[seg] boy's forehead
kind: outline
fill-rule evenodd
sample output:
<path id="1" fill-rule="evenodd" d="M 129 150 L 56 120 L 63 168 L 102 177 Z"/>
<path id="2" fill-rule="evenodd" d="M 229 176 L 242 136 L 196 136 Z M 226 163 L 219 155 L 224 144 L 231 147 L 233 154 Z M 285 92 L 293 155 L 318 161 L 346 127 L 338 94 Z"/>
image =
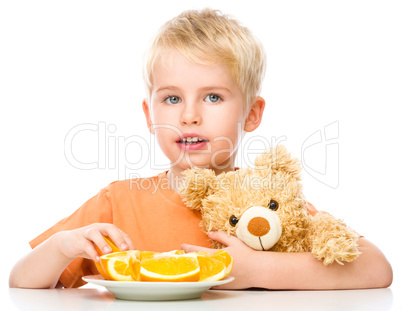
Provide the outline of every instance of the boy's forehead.
<path id="1" fill-rule="evenodd" d="M 155 64 L 155 72 L 159 72 L 168 71 L 170 72 L 175 71 L 182 69 L 186 70 L 187 68 L 203 70 L 207 69 L 211 70 L 212 69 L 222 70 L 226 71 L 225 67 L 221 64 L 217 63 L 214 63 L 210 61 L 199 59 L 191 59 L 184 56 L 177 51 L 172 50 L 168 50 L 160 56 L 157 60 Z"/>
<path id="2" fill-rule="evenodd" d="M 159 54 L 157 58 L 156 59 L 156 66 L 154 67 L 169 67 L 174 66 L 177 62 L 184 63 L 192 63 L 208 65 L 213 65 L 214 63 L 205 59 L 196 57 L 190 55 L 186 56 L 182 53 L 179 51 L 172 48 L 164 48 L 157 54 Z"/>
<path id="3" fill-rule="evenodd" d="M 174 86 L 176 84 L 196 84 L 200 87 L 217 87 L 226 88 L 230 90 L 238 86 L 223 64 L 215 63 L 204 61 L 197 62 L 189 60 L 179 53 L 175 51 L 168 51 L 162 55 L 161 55 L 155 64 L 153 82 L 153 88 L 155 89 L 166 86 L 166 84 Z"/>

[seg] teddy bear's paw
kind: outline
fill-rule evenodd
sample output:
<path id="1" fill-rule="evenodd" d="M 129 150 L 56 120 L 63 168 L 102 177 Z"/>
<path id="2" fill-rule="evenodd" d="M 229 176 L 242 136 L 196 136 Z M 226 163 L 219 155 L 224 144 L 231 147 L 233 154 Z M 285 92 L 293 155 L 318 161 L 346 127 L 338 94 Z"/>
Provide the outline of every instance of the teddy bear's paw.
<path id="1" fill-rule="evenodd" d="M 340 220 L 336 219 L 332 215 L 325 213 L 319 213 L 313 217 L 313 223 L 310 236 L 312 248 L 312 252 L 315 258 L 322 260 L 324 265 L 329 265 L 335 262 L 342 265 L 345 262 L 350 262 L 356 259 L 360 253 L 357 247 L 357 242 L 358 236 Z"/>
<path id="2" fill-rule="evenodd" d="M 358 250 L 356 245 L 353 240 L 342 239 L 342 242 L 337 239 L 333 239 L 332 241 L 327 241 L 326 247 L 317 247 L 313 248 L 312 252 L 315 258 L 322 261 L 325 266 L 330 265 L 336 262 L 341 265 L 344 265 L 344 262 L 351 262 L 355 260 L 361 254 Z"/>

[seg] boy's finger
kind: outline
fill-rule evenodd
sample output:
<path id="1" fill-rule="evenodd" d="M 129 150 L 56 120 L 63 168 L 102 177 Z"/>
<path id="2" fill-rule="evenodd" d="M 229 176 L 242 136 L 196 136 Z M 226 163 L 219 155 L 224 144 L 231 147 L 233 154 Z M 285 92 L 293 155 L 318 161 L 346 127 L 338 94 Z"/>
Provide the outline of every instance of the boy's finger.
<path id="1" fill-rule="evenodd" d="M 125 251 L 129 249 L 129 245 L 128 245 L 126 240 L 121 231 L 115 227 L 114 230 L 110 230 L 108 231 L 108 235 L 109 237 L 112 241 L 121 251 Z"/>
<path id="2" fill-rule="evenodd" d="M 234 237 L 227 234 L 226 232 L 222 231 L 211 231 L 207 234 L 209 238 L 222 244 L 225 246 L 230 246 L 234 241 Z"/>
<path id="3" fill-rule="evenodd" d="M 99 258 L 101 254 L 99 254 L 97 250 L 94 247 L 93 243 L 92 243 L 88 240 L 87 240 L 84 245 L 83 249 L 85 253 L 89 256 L 89 258 L 97 262 L 99 262 L 100 259 Z"/>
<path id="4" fill-rule="evenodd" d="M 122 231 L 121 232 L 126 244 L 127 245 L 129 250 L 134 250 L 135 248 L 134 244 L 128 235 Z"/>
<path id="5" fill-rule="evenodd" d="M 99 250 L 103 253 L 98 255 L 107 254 L 113 251 L 112 250 L 111 248 L 104 239 L 102 235 L 98 230 L 94 229 L 89 229 L 84 233 L 84 237 L 87 239 L 92 241 L 99 249 Z"/>
<path id="6" fill-rule="evenodd" d="M 215 249 L 212 249 L 198 246 L 186 244 L 182 244 L 181 247 L 181 249 L 185 251 L 186 253 L 191 252 L 205 252 L 212 253 L 216 251 Z"/>

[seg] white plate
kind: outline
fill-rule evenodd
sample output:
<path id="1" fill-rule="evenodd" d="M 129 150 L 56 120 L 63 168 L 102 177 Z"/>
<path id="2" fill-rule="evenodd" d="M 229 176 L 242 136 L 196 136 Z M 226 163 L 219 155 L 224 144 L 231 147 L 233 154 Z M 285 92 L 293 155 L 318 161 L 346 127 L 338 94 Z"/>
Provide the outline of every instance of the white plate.
<path id="1" fill-rule="evenodd" d="M 117 298 L 127 300 L 178 300 L 199 298 L 203 292 L 214 286 L 216 286 L 228 283 L 234 280 L 234 277 L 229 276 L 219 281 L 208 282 L 204 281 L 200 282 L 146 282 L 124 281 L 111 281 L 105 280 L 101 275 L 92 275 L 90 276 L 84 276 L 83 280 L 90 283 L 103 286 Z"/>

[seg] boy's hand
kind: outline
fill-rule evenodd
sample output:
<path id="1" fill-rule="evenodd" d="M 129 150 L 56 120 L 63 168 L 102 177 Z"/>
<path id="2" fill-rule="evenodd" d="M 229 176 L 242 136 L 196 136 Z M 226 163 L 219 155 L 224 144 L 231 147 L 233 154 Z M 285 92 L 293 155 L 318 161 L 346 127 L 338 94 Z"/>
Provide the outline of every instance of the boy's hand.
<path id="1" fill-rule="evenodd" d="M 64 231 L 57 233 L 58 239 L 58 246 L 61 253 L 65 256 L 72 259 L 78 257 L 82 257 L 99 262 L 99 255 L 95 248 L 95 245 L 105 254 L 112 252 L 112 250 L 102 236 L 108 236 L 119 249 L 123 251 L 135 248 L 131 240 L 128 235 L 116 227 L 115 225 L 107 223 L 96 223 L 74 230 Z"/>
<path id="2" fill-rule="evenodd" d="M 250 256 L 252 256 L 255 251 L 250 248 L 235 236 L 229 236 L 224 231 L 212 231 L 208 233 L 209 238 L 218 242 L 226 246 L 225 250 L 233 257 L 234 262 L 232 271 L 230 275 L 235 277 L 235 281 L 219 286 L 212 287 L 214 289 L 242 289 L 252 287 L 249 273 L 250 269 Z M 201 247 L 192 245 L 184 244 L 180 247 L 186 252 L 198 252 L 202 251 L 210 253 L 213 253 L 217 251 L 216 249 Z"/>

